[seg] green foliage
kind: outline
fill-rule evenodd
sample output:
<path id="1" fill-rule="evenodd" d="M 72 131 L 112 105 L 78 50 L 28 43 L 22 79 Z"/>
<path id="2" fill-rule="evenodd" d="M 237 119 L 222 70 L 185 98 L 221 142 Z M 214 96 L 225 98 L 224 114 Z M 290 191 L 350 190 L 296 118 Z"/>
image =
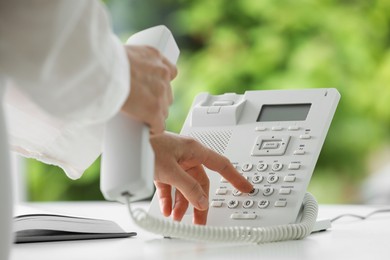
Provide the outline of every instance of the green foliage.
<path id="1" fill-rule="evenodd" d="M 320 158 L 309 189 L 317 196 L 320 202 L 359 202 L 359 184 L 367 175 L 367 157 L 380 148 L 389 139 L 390 113 L 389 101 L 390 63 L 390 1 L 384 0 L 321 0 L 280 0 L 276 1 L 266 0 L 259 1 L 251 0 L 229 1 L 223 0 L 171 1 L 106 1 L 113 13 L 114 28 L 121 37 L 126 38 L 133 32 L 160 23 L 167 24 L 172 30 L 180 46 L 181 54 L 178 65 L 179 75 L 174 82 L 175 103 L 171 108 L 167 126 L 171 131 L 179 131 L 194 97 L 198 92 L 208 92 L 215 94 L 230 92 L 242 93 L 246 90 L 264 89 L 316 88 L 335 87 L 340 91 L 342 98 Z M 98 168 L 95 164 L 85 177 L 91 182 L 55 180 L 62 183 L 46 185 L 51 199 L 80 198 L 87 190 L 77 187 L 98 185 Z M 31 186 L 42 184 L 53 175 L 45 168 L 31 163 L 31 169 L 44 173 L 45 177 L 31 177 Z M 31 197 L 39 199 L 47 195 L 35 189 Z"/>

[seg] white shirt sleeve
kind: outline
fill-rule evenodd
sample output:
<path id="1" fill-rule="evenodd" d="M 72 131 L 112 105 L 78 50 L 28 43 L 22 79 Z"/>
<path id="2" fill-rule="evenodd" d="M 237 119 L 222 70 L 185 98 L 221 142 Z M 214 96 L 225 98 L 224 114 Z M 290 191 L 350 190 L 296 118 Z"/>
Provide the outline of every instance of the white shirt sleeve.
<path id="1" fill-rule="evenodd" d="M 84 171 L 100 155 L 104 123 L 118 112 L 127 98 L 130 89 L 129 66 L 125 50 L 119 40 L 113 35 L 105 8 L 98 1 L 58 0 L 37 0 L 31 1 L 16 0 L 12 1 L 0 1 L 0 73 L 12 82 L 4 99 L 10 144 L 12 148 L 23 155 L 62 167 L 70 178 L 79 178 Z"/>

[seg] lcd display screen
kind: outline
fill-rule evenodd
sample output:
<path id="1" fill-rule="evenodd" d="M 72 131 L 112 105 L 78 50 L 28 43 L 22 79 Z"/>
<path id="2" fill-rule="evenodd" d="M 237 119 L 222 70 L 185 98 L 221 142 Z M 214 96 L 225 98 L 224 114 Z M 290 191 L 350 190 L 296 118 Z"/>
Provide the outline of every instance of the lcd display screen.
<path id="1" fill-rule="evenodd" d="M 282 105 L 263 105 L 256 122 L 261 122 L 282 121 L 302 121 L 306 120 L 308 114 L 312 104 L 284 104 Z"/>

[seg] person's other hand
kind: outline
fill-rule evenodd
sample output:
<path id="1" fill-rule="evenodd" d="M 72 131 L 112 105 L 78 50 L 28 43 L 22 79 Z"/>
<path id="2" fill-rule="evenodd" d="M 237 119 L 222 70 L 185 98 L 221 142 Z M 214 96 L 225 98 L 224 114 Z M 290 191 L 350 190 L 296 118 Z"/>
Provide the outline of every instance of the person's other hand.
<path id="1" fill-rule="evenodd" d="M 242 192 L 249 193 L 254 187 L 239 173 L 235 169 L 227 158 L 203 146 L 203 145 L 192 139 L 169 133 L 151 136 L 151 143 L 155 153 L 156 161 L 155 178 L 155 183 L 160 201 L 160 207 L 164 216 L 172 216 L 174 220 L 179 221 L 182 219 L 190 202 L 194 207 L 194 224 L 205 224 L 207 220 L 209 191 L 209 180 L 203 167 L 204 166 L 220 174 L 236 188 Z M 172 187 L 176 187 L 176 192 L 174 202 L 172 201 L 171 192 Z"/>
<path id="2" fill-rule="evenodd" d="M 177 68 L 172 64 L 157 50 L 148 46 L 125 45 L 130 65 L 130 74 L 131 88 L 129 96 L 122 108 L 122 111 L 134 118 L 146 124 L 150 127 L 152 133 L 156 134 L 164 132 L 165 127 L 165 120 L 168 115 L 168 110 L 173 101 L 173 97 L 170 82 L 177 76 Z"/>

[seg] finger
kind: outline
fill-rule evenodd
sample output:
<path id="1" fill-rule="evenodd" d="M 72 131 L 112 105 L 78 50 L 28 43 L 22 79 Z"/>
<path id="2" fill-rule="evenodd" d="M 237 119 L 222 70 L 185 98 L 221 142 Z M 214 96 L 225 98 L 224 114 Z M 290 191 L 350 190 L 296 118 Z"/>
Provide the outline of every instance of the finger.
<path id="1" fill-rule="evenodd" d="M 243 176 L 235 169 L 231 163 L 227 158 L 220 155 L 213 151 L 209 150 L 208 154 L 206 155 L 206 159 L 203 164 L 209 169 L 217 172 L 233 185 L 237 189 L 243 192 L 247 193 L 253 190 L 253 185 Z"/>
<path id="2" fill-rule="evenodd" d="M 186 149 L 182 151 L 184 153 L 182 157 L 185 158 L 182 165 L 184 169 L 190 168 L 194 165 L 202 164 L 212 171 L 216 171 L 221 175 L 234 186 L 234 187 L 242 192 L 248 193 L 253 189 L 253 185 L 236 170 L 231 163 L 227 158 L 217 153 L 212 150 L 205 147 L 201 144 L 194 140 L 188 139 L 189 144 Z"/>
<path id="3" fill-rule="evenodd" d="M 160 209 L 163 215 L 166 217 L 170 216 L 172 211 L 172 204 L 171 187 L 170 185 L 158 182 L 155 182 L 155 187 L 156 185 L 157 192 L 159 199 Z"/>
<path id="4" fill-rule="evenodd" d="M 165 66 L 167 66 L 168 69 L 170 73 L 170 79 L 173 80 L 177 75 L 178 74 L 177 67 L 173 64 L 164 56 L 162 56 L 161 60 Z"/>
<path id="5" fill-rule="evenodd" d="M 165 130 L 165 117 L 164 115 L 159 113 L 160 114 L 155 115 L 154 118 L 151 119 L 151 123 L 149 125 L 151 134 L 155 135 L 163 133 Z"/>
<path id="6" fill-rule="evenodd" d="M 194 207 L 194 211 L 193 224 L 201 225 L 205 225 L 207 223 L 208 209 L 204 210 L 199 210 L 195 208 Z"/>
<path id="7" fill-rule="evenodd" d="M 196 208 L 200 210 L 206 210 L 208 207 L 208 197 L 202 188 L 198 181 L 197 181 L 181 168 L 182 167 L 177 166 L 173 171 L 173 176 L 176 176 L 169 181 L 171 185 L 176 187 L 191 204 Z"/>
<path id="8" fill-rule="evenodd" d="M 181 221 L 184 215 L 188 208 L 189 204 L 188 200 L 186 199 L 180 191 L 176 190 L 175 195 L 175 202 L 172 213 L 173 220 L 177 221 Z"/>
<path id="9" fill-rule="evenodd" d="M 209 193 L 210 183 L 207 175 L 202 166 L 197 166 L 193 168 L 192 168 L 187 171 L 201 186 L 204 192 L 206 193 L 207 197 L 209 197 Z M 204 210 L 199 210 L 195 208 L 194 207 L 194 212 L 193 223 L 196 224 L 200 225 L 204 225 L 207 223 L 208 209 Z"/>

